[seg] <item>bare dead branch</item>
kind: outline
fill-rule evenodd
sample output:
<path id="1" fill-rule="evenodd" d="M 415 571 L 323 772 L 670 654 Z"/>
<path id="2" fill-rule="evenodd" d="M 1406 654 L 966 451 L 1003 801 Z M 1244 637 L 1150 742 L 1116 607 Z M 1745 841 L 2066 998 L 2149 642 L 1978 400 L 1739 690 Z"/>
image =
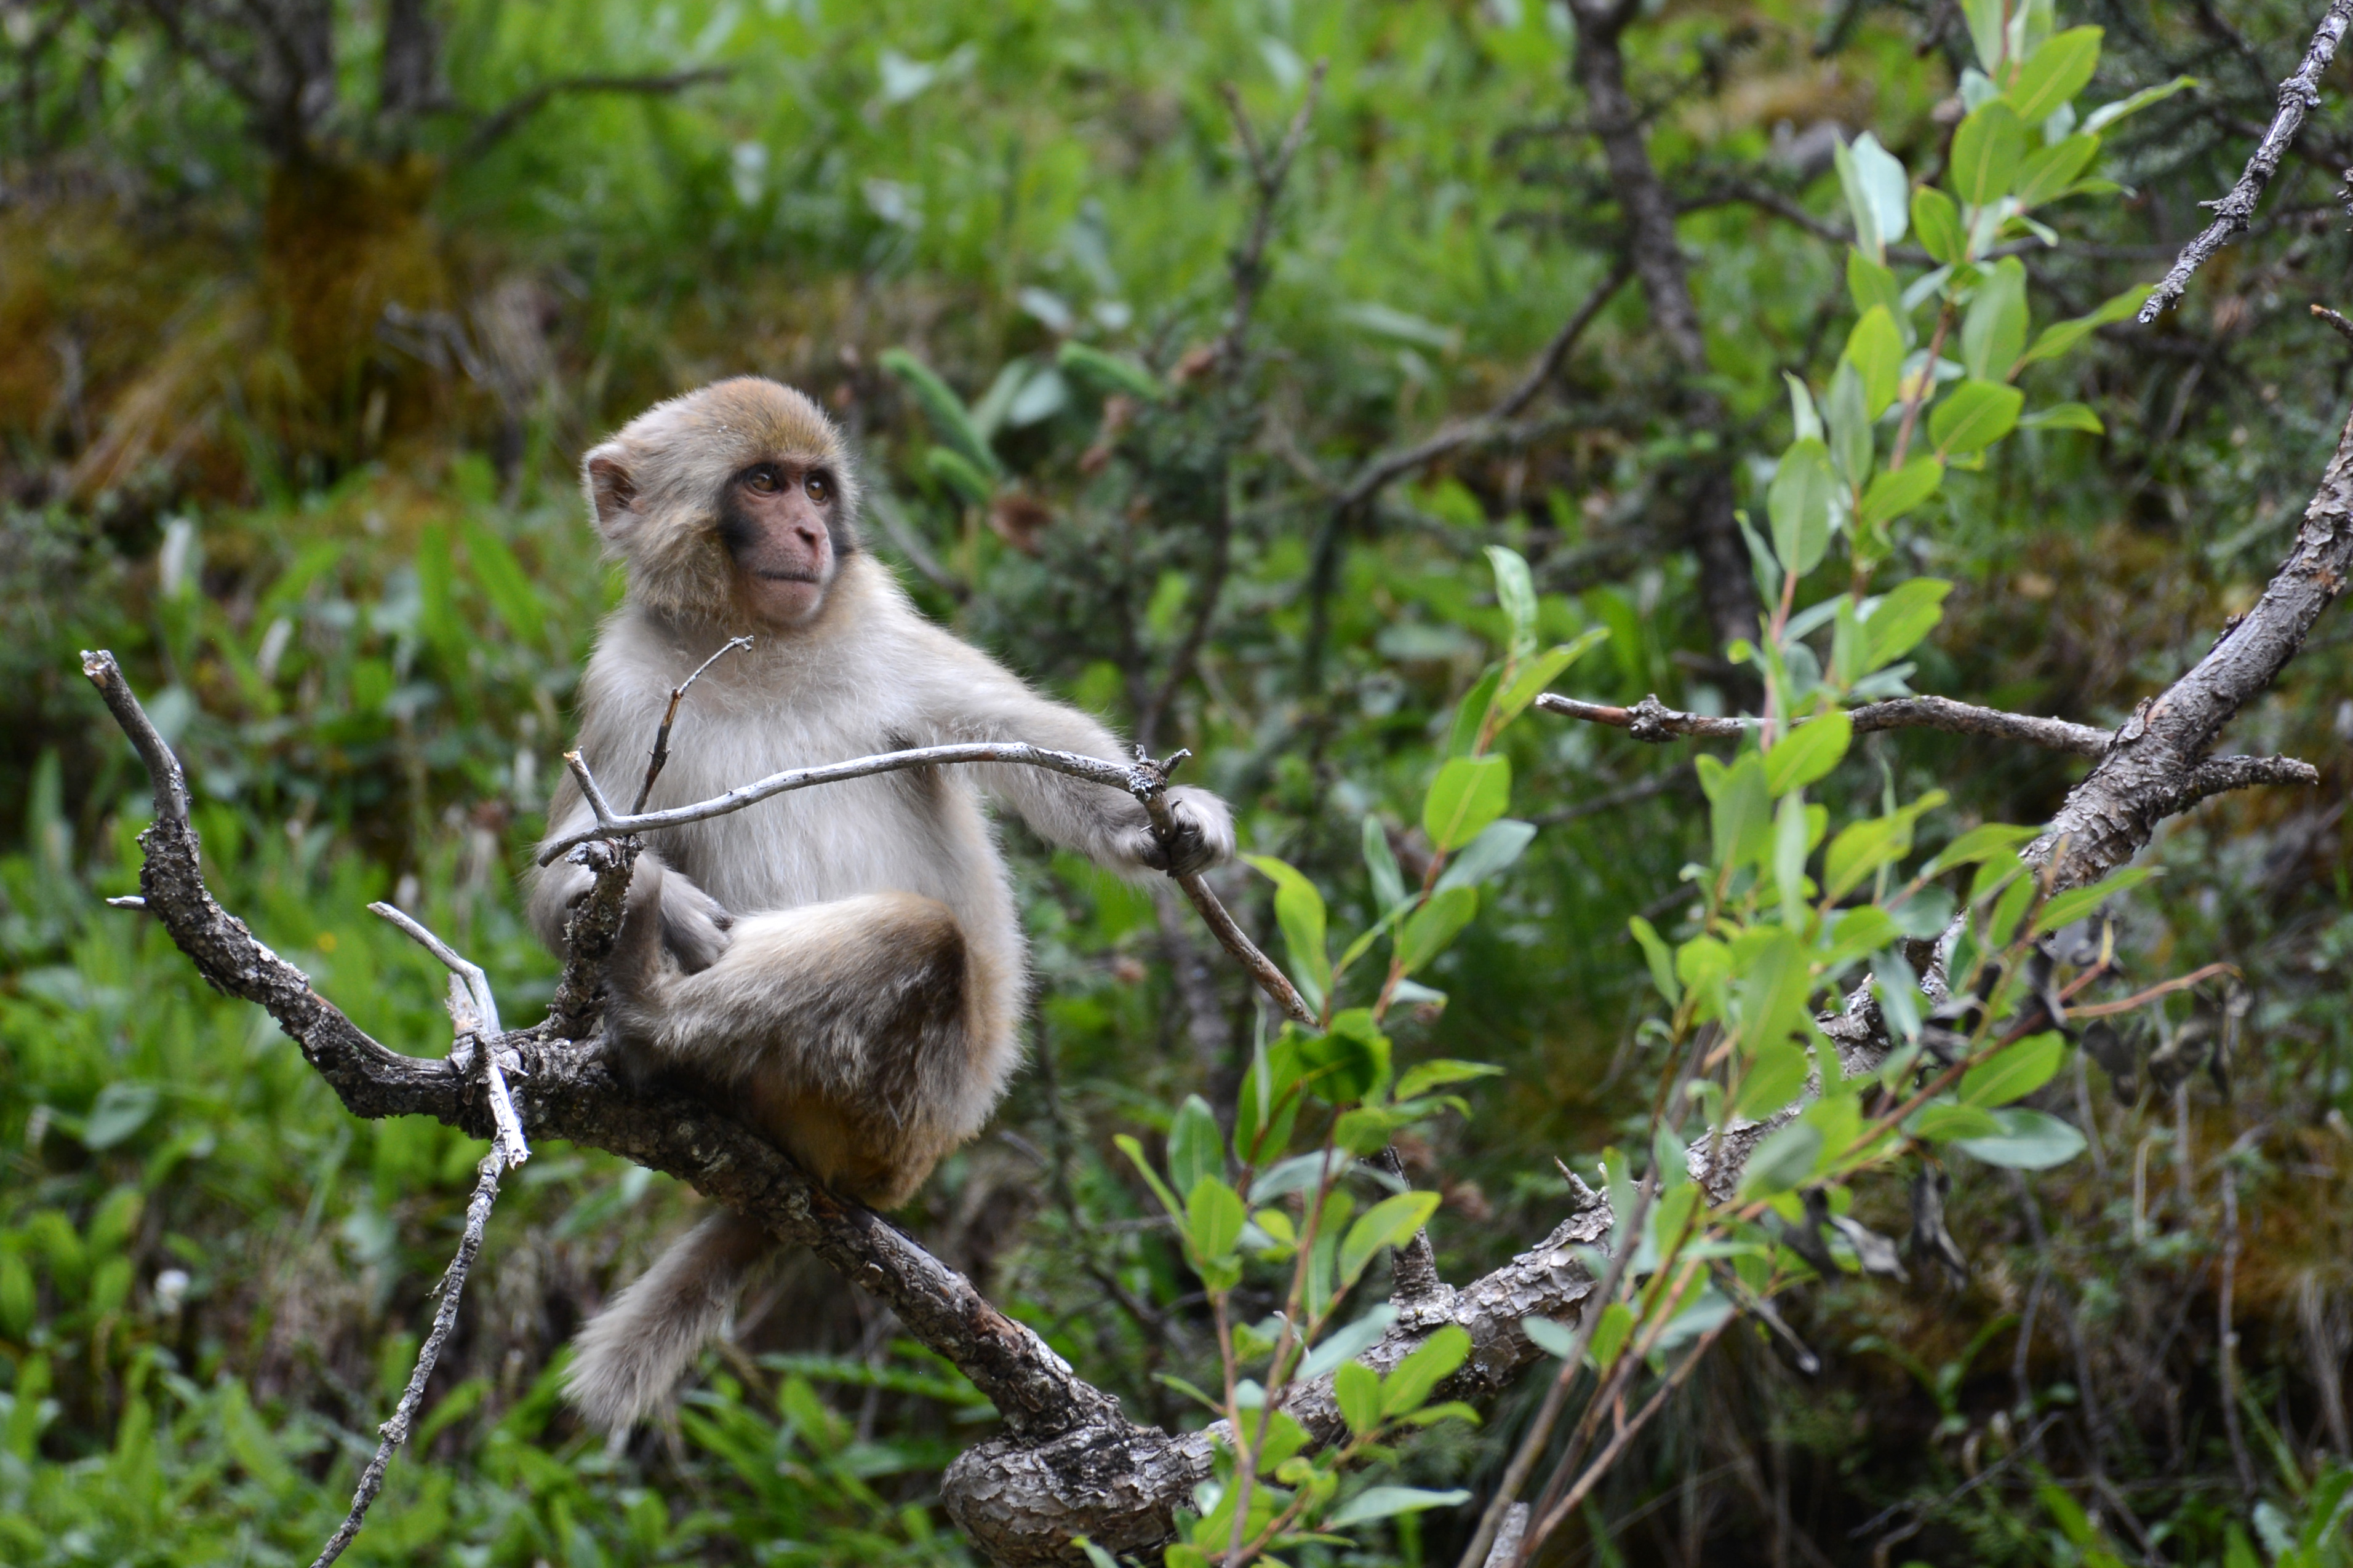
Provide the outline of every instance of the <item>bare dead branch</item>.
<path id="1" fill-rule="evenodd" d="M 2339 333 L 2353 341 L 2353 321 L 2334 310 L 2316 302 L 2310 308 L 2312 314 L 2323 321 Z"/>
<path id="2" fill-rule="evenodd" d="M 1264 254 L 1272 232 L 1274 211 L 1321 95 L 1329 63 L 1319 58 L 1313 68 L 1306 91 L 1282 140 L 1271 155 L 1264 150 L 1231 82 L 1220 84 L 1251 169 L 1256 198 L 1251 225 L 1241 244 L 1229 258 L 1235 294 L 1225 327 L 1211 348 L 1211 364 L 1228 368 L 1234 363 L 1266 277 Z"/>
<path id="3" fill-rule="evenodd" d="M 330 1568 L 357 1535 L 369 1508 L 379 1494 L 394 1451 L 406 1441 L 442 1347 L 454 1325 L 468 1274 L 479 1252 L 491 1208 L 497 1195 L 503 1162 L 502 1152 L 495 1150 L 478 1163 L 478 1182 L 470 1203 L 459 1248 L 437 1288 L 439 1300 L 430 1330 L 418 1353 L 416 1366 L 390 1417 L 379 1427 L 380 1444 L 362 1473 L 349 1513 L 315 1560 L 312 1568 Z"/>
<path id="4" fill-rule="evenodd" d="M 2301 130 L 2309 111 L 2321 103 L 2317 83 L 2353 19 L 2353 0 L 2332 0 L 2297 69 L 2278 86 L 2278 109 L 2238 182 L 2225 196 L 2210 204 L 2216 215 L 2212 222 L 2183 249 L 2168 274 L 2144 303 L 2137 320 L 2147 326 L 2179 299 L 2195 270 L 2248 227 L 2263 193 Z"/>
<path id="5" fill-rule="evenodd" d="M 2159 821 L 2241 782 L 2291 782 L 2266 770 L 2296 769 L 2293 782 L 2317 783 L 2318 773 L 2284 759 L 2223 758 L 2209 761 L 2207 756 L 2226 724 L 2264 690 L 2299 651 L 2320 614 L 2343 592 L 2353 567 L 2353 421 L 2349 419 L 2301 525 L 2295 543 L 2253 606 L 2225 628 L 2201 660 L 2160 695 L 2145 702 L 2118 731 L 2114 744 L 2068 797 L 2028 854 L 2039 861 L 2060 854 L 2054 881 L 2059 889 L 2094 880 L 2124 863 L 2147 843 Z"/>
<path id="6" fill-rule="evenodd" d="M 1855 732 L 1921 728 L 2006 740 L 2094 759 L 2104 758 L 2117 743 L 2116 733 L 2058 719 L 2016 714 L 1935 697 L 1912 697 L 1868 704 L 1848 711 Z M 1668 709 L 1652 694 L 1630 708 L 1599 704 L 1546 692 L 1535 703 L 1544 710 L 1620 729 L 1645 742 L 1659 743 L 1687 737 L 1723 738 L 1744 734 L 1758 726 L 1756 719 L 1694 714 Z M 2200 762 L 2187 772 L 2171 815 L 2215 794 L 2267 784 L 2317 785 L 2321 775 L 2312 764 L 2289 757 L 2233 756 Z"/>
<path id="7" fill-rule="evenodd" d="M 576 752 L 565 753 L 565 760 L 596 817 L 596 826 L 554 841 L 538 856 L 540 865 L 549 864 L 567 851 L 590 841 L 646 833 L 726 815 L 782 794 L 817 785 L 909 769 L 974 763 L 1017 763 L 1043 767 L 1136 795 L 1160 786 L 1141 781 L 1134 768 L 1104 760 L 1016 742 L 968 742 L 905 750 L 821 766 L 784 771 L 705 801 L 659 811 L 623 815 L 614 812 Z"/>
<path id="8" fill-rule="evenodd" d="M 549 81 L 528 90 L 480 120 L 459 154 L 467 162 L 481 156 L 562 94 L 614 93 L 649 97 L 671 95 L 696 85 L 727 79 L 733 74 L 730 67 L 703 67 L 667 73 L 640 75 L 579 75 Z"/>
<path id="9" fill-rule="evenodd" d="M 451 970 L 451 1009 L 461 1046 L 470 1036 L 480 1051 L 480 1062 L 494 1128 L 494 1144 L 506 1167 L 513 1168 L 527 1161 L 530 1152 L 496 1047 L 492 1044 L 502 1032 L 495 1000 L 485 973 L 416 920 L 388 902 L 371 902 L 368 909 L 403 931 Z"/>
<path id="10" fill-rule="evenodd" d="M 1344 512 L 1360 507 L 1393 480 L 1466 446 L 1482 445 L 1502 435 L 1557 373 L 1566 357 L 1602 310 L 1633 275 L 1632 262 L 1621 256 L 1603 279 L 1549 341 L 1522 379 L 1492 409 L 1472 418 L 1452 423 L 1411 446 L 1369 458 L 1337 496 L 1334 506 Z"/>
<path id="11" fill-rule="evenodd" d="M 692 670 L 678 687 L 672 689 L 650 752 L 648 769 L 631 811 L 642 813 L 652 790 L 670 757 L 669 743 L 679 708 L 689 689 L 702 674 L 726 654 L 753 647 L 754 638 L 749 635 L 731 637 Z"/>

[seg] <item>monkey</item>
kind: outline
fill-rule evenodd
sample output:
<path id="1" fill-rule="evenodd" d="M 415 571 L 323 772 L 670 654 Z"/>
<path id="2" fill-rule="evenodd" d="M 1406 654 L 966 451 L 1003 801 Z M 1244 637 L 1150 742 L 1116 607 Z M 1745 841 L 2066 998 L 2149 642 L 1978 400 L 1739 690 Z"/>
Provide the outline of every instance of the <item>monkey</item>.
<path id="1" fill-rule="evenodd" d="M 1211 792 L 1180 786 L 1166 795 L 1176 830 L 1164 847 L 1140 802 L 1124 792 L 1037 767 L 1005 763 L 906 770 L 790 793 L 733 814 L 645 834 L 607 973 L 604 1051 L 624 1082 L 675 1079 L 717 1100 L 840 1195 L 886 1210 L 908 1202 L 943 1155 L 981 1131 L 1017 1067 L 1028 983 L 1026 942 L 983 795 L 1019 815 L 1039 836 L 1128 876 L 1193 873 L 1231 858 L 1236 838 L 1229 809 Z M 1118 761 L 1121 743 L 1089 714 L 1043 697 L 994 659 L 927 619 L 860 542 L 858 477 L 839 429 L 813 400 L 772 380 L 739 376 L 657 405 L 583 457 L 581 480 L 605 552 L 625 568 L 624 600 L 600 628 L 577 695 L 578 749 L 591 768 L 610 771 L 642 756 L 670 690 L 733 637 L 754 639 L 703 672 L 675 720 L 670 759 L 646 804 L 652 811 L 691 803 L 776 771 L 940 743 L 1016 741 Z M 593 1426 L 626 1430 L 659 1405 L 775 1243 L 756 1222 L 723 1209 L 696 1226 L 581 1330 L 567 1376 L 567 1397 Z M 560 956 L 566 918 L 593 881 L 583 867 L 563 859 L 534 874 L 526 902 L 533 925 Z M 567 776 L 550 805 L 546 844 L 593 826 L 594 815 Z"/>

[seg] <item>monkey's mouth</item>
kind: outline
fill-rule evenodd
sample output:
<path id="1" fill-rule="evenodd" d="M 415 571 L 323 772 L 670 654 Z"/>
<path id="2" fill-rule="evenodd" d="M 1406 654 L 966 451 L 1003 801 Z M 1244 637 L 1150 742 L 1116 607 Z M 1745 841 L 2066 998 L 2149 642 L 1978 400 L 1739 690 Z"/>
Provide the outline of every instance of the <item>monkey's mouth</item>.
<path id="1" fill-rule="evenodd" d="M 754 574 L 764 580 L 774 582 L 788 582 L 817 585 L 821 580 L 816 574 L 804 572 L 757 570 Z"/>

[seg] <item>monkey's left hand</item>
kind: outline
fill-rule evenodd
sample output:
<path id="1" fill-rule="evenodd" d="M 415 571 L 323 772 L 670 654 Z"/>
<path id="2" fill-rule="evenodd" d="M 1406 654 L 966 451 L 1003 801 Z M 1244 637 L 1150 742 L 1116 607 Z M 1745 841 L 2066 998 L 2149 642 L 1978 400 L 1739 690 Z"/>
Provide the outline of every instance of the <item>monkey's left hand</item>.
<path id="1" fill-rule="evenodd" d="M 1147 825 L 1140 830 L 1141 841 L 1135 858 L 1145 867 L 1175 876 L 1194 875 L 1232 858 L 1237 845 L 1230 812 L 1223 801 L 1206 790 L 1179 786 L 1167 792 L 1166 802 L 1175 830 L 1171 843 L 1164 846 Z"/>

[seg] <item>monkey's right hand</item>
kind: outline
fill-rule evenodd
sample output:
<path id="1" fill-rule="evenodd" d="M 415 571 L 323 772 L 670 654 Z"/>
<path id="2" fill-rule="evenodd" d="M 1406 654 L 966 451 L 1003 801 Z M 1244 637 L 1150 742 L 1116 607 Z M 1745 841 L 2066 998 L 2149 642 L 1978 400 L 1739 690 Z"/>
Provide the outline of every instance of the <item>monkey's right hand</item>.
<path id="1" fill-rule="evenodd" d="M 1192 787 L 1170 789 L 1166 798 L 1175 831 L 1165 846 L 1147 826 L 1135 853 L 1140 863 L 1176 877 L 1197 874 L 1232 858 L 1237 845 L 1230 812 L 1223 801 L 1208 791 Z"/>
<path id="2" fill-rule="evenodd" d="M 724 953 L 729 943 L 733 917 L 717 900 L 676 869 L 664 868 L 660 888 L 660 913 L 664 941 L 687 973 L 695 973 L 710 967 Z"/>

